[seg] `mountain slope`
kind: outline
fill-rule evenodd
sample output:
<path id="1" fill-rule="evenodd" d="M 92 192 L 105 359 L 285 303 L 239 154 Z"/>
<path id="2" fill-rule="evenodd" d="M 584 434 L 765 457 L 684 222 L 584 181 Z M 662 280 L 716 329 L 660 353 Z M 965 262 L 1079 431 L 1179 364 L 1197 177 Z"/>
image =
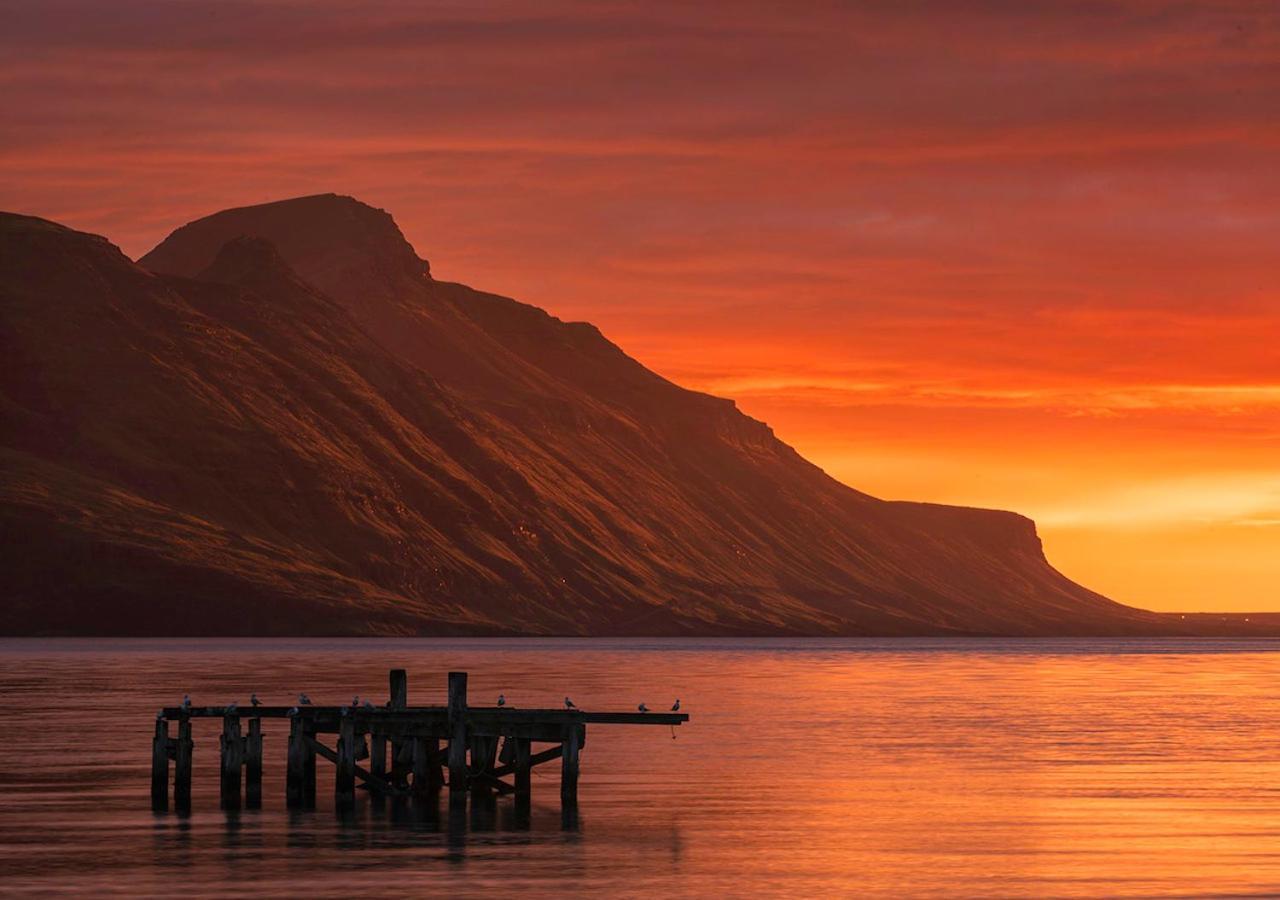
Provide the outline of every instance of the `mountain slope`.
<path id="1" fill-rule="evenodd" d="M 0 218 L 0 409 L 3 413 L 0 522 L 19 539 L 5 544 L 1 630 L 11 633 L 123 633 L 1032 634 L 1177 631 L 1175 620 L 1117 605 L 1074 584 L 1047 564 L 1031 521 L 1010 513 L 880 501 L 833 481 L 730 402 L 680 388 L 643 368 L 587 324 L 565 323 L 525 304 L 434 280 L 388 215 L 349 198 L 323 195 L 219 213 L 179 229 L 135 265 L 104 240 L 24 216 Z"/>

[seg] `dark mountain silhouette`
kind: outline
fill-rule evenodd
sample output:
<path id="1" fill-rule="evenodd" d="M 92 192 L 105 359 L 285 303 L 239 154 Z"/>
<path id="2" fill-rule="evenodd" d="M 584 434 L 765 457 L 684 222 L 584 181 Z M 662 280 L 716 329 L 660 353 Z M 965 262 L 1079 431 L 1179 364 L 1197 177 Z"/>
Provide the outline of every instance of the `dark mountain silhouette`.
<path id="1" fill-rule="evenodd" d="M 181 228 L 135 264 L 104 239 L 28 216 L 0 216 L 0 456 L 0 522 L 3 526 L 0 632 L 100 633 L 1025 634 L 1151 633 L 1239 628 L 1235 619 L 1187 620 L 1123 607 L 1074 584 L 1046 563 L 1032 521 L 1011 513 L 879 500 L 835 482 L 727 400 L 682 389 L 642 367 L 588 324 L 563 322 L 532 306 L 433 279 L 389 215 L 350 198 L 324 195 L 217 213 Z"/>

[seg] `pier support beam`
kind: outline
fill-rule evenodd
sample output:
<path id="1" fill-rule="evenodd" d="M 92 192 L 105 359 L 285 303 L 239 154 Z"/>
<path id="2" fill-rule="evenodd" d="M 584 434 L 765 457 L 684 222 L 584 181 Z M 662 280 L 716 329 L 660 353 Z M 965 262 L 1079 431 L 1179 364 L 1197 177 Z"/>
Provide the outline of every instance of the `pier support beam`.
<path id="1" fill-rule="evenodd" d="M 248 734 L 245 740 L 245 806 L 250 809 L 261 809 L 262 793 L 262 777 L 263 745 L 260 718 L 249 719 Z"/>
<path id="2" fill-rule="evenodd" d="M 564 805 L 576 805 L 579 774 L 579 756 L 581 745 L 581 731 L 585 730 L 583 725 L 569 724 L 562 728 L 562 747 L 561 798 Z"/>
<path id="3" fill-rule="evenodd" d="M 408 780 L 408 776 L 411 769 L 412 751 L 411 744 L 402 737 L 394 736 L 390 740 L 391 750 L 391 782 L 398 787 L 406 787 Z M 389 685 L 390 693 L 389 708 L 393 710 L 404 710 L 407 706 L 407 674 L 405 669 L 392 669 L 389 673 Z"/>
<path id="4" fill-rule="evenodd" d="M 177 738 L 175 749 L 174 800 L 175 809 L 180 813 L 189 813 L 191 808 L 192 759 L 193 745 L 190 720 L 185 717 L 179 720 Z"/>
<path id="5" fill-rule="evenodd" d="M 241 732 L 239 715 L 224 716 L 223 734 L 221 740 L 221 808 L 229 810 L 239 809 L 241 805 L 241 771 L 243 763 L 244 749 Z"/>
<path id="6" fill-rule="evenodd" d="M 370 751 L 369 766 L 371 773 L 380 777 L 385 777 L 387 771 L 386 762 L 387 741 L 385 735 L 372 732 L 369 736 L 369 747 Z"/>
<path id="7" fill-rule="evenodd" d="M 151 777 L 151 803 L 153 812 L 165 812 L 168 808 L 170 739 L 168 735 L 169 727 L 167 719 L 159 718 L 155 724 L 155 734 L 153 742 Z"/>
<path id="8" fill-rule="evenodd" d="M 465 794 L 468 784 L 466 755 L 468 739 L 466 722 L 467 700 L 467 672 L 449 672 L 448 677 L 448 724 L 450 737 L 448 754 L 450 805 L 460 802 L 465 803 Z"/>
<path id="9" fill-rule="evenodd" d="M 304 804 L 304 778 L 306 743 L 301 720 L 295 717 L 290 720 L 290 731 L 287 748 L 286 769 L 286 804 L 288 808 L 301 808 Z"/>
<path id="10" fill-rule="evenodd" d="M 412 743 L 412 794 L 417 797 L 424 797 L 431 793 L 431 777 L 430 773 L 432 761 L 430 742 L 428 738 L 416 736 L 411 739 Z"/>
<path id="11" fill-rule="evenodd" d="M 527 801 L 531 794 L 531 774 L 532 770 L 531 757 L 531 741 L 526 738 L 514 738 L 514 777 L 517 802 L 523 797 Z"/>
<path id="12" fill-rule="evenodd" d="M 335 806 L 340 809 L 348 809 L 354 806 L 355 774 L 355 744 L 354 721 L 351 716 L 344 716 L 339 725 L 339 737 L 337 747 L 337 755 L 335 781 Z"/>

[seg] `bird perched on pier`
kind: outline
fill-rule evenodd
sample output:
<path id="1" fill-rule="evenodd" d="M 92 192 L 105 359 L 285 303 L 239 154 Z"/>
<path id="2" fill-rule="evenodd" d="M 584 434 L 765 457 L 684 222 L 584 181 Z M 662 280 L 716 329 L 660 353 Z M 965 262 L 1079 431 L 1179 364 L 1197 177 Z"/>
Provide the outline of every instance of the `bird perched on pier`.
<path id="1" fill-rule="evenodd" d="M 372 711 L 377 710 L 375 706 L 370 700 L 366 699 L 363 704 L 363 708 L 367 711 Z"/>
<path id="2" fill-rule="evenodd" d="M 191 707 L 191 700 L 189 694 L 184 694 L 182 702 L 181 707 L 184 712 L 189 712 Z"/>
<path id="3" fill-rule="evenodd" d="M 251 693 L 251 704 L 253 707 L 257 707 L 260 705 L 260 701 L 256 694 L 257 693 Z"/>
<path id="4" fill-rule="evenodd" d="M 298 701 L 299 705 L 311 705 L 312 701 L 305 693 L 299 693 L 298 697 Z"/>
<path id="5" fill-rule="evenodd" d="M 164 719 L 164 710 L 162 709 L 157 712 L 156 720 L 159 721 Z"/>
<path id="6" fill-rule="evenodd" d="M 572 700 L 566 695 L 564 699 L 564 704 L 567 709 L 575 709 L 576 707 Z"/>
<path id="7" fill-rule="evenodd" d="M 226 713 L 233 713 L 237 711 L 238 706 L 236 701 L 232 701 L 226 708 Z"/>
<path id="8" fill-rule="evenodd" d="M 680 707 L 680 700 L 677 698 L 671 708 L 672 711 L 675 712 L 679 711 Z"/>
<path id="9" fill-rule="evenodd" d="M 340 707 L 340 715 L 344 717 L 348 716 L 350 712 L 349 706 L 345 706 Z"/>
<path id="10" fill-rule="evenodd" d="M 355 708 L 359 708 L 360 702 L 358 695 L 354 695 L 352 701 L 351 705 L 353 709 Z"/>
<path id="11" fill-rule="evenodd" d="M 641 702 L 638 706 L 638 711 L 642 713 L 646 713 L 649 711 L 645 703 Z"/>
<path id="12" fill-rule="evenodd" d="M 293 717 L 298 715 L 300 711 L 298 707 L 294 706 L 289 709 L 288 714 L 289 717 Z"/>
<path id="13" fill-rule="evenodd" d="M 506 705 L 505 694 L 500 694 L 497 700 L 497 707 L 503 707 Z"/>

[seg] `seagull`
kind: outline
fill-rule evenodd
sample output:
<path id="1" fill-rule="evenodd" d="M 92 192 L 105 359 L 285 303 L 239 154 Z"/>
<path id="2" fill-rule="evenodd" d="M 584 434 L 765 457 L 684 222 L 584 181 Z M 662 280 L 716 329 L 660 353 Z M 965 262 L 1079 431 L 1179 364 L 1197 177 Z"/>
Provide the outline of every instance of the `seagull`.
<path id="1" fill-rule="evenodd" d="M 340 709 L 340 714 L 345 717 L 345 716 L 349 715 L 350 709 L 346 706 L 342 706 Z"/>
<path id="2" fill-rule="evenodd" d="M 360 705 L 360 701 L 358 695 L 354 695 L 351 704 L 352 708 L 358 708 Z"/>
<path id="3" fill-rule="evenodd" d="M 505 694 L 500 694 L 497 700 L 497 707 L 503 707 L 506 705 Z"/>
<path id="4" fill-rule="evenodd" d="M 679 711 L 680 707 L 680 700 L 677 698 L 671 708 L 672 712 Z"/>
<path id="5" fill-rule="evenodd" d="M 649 711 L 647 707 L 643 702 L 638 705 L 638 711 L 642 713 L 646 713 Z"/>
<path id="6" fill-rule="evenodd" d="M 298 697 L 298 701 L 299 705 L 311 705 L 312 701 L 305 693 L 299 693 Z"/>
<path id="7" fill-rule="evenodd" d="M 251 703 L 254 708 L 260 705 L 260 701 L 256 694 L 257 693 L 251 693 Z"/>
<path id="8" fill-rule="evenodd" d="M 226 712 L 233 713 L 237 711 L 237 701 L 232 701 L 226 708 Z"/>
<path id="9" fill-rule="evenodd" d="M 374 704 L 370 700 L 366 699 L 363 704 L 363 708 L 368 711 L 374 711 L 376 708 Z"/>
<path id="10" fill-rule="evenodd" d="M 181 707 L 184 712 L 188 712 L 191 707 L 191 700 L 189 694 L 184 694 L 182 702 Z"/>
<path id="11" fill-rule="evenodd" d="M 564 699 L 565 708 L 570 709 L 575 709 L 576 707 L 572 700 L 567 696 Z"/>
<path id="12" fill-rule="evenodd" d="M 295 706 L 290 708 L 288 712 L 288 716 L 293 717 L 298 715 L 300 711 L 298 707 Z"/>
<path id="13" fill-rule="evenodd" d="M 159 721 L 164 719 L 164 710 L 162 709 L 157 712 L 156 720 Z"/>

